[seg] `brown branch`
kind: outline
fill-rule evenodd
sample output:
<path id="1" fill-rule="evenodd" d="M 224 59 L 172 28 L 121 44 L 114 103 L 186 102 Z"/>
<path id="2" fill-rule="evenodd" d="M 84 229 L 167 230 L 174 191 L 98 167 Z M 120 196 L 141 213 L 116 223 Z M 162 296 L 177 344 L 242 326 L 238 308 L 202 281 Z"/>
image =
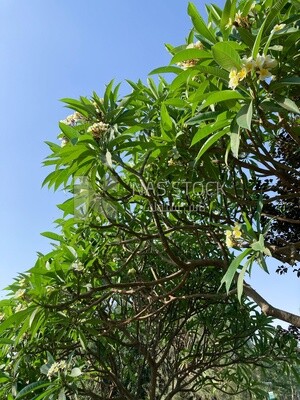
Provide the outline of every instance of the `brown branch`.
<path id="1" fill-rule="evenodd" d="M 254 300 L 261 309 L 262 311 L 265 315 L 280 319 L 281 320 L 289 323 L 299 328 L 300 328 L 300 316 L 291 313 L 274 307 L 258 293 L 249 285 L 245 283 L 244 284 L 244 290 L 245 294 Z"/>

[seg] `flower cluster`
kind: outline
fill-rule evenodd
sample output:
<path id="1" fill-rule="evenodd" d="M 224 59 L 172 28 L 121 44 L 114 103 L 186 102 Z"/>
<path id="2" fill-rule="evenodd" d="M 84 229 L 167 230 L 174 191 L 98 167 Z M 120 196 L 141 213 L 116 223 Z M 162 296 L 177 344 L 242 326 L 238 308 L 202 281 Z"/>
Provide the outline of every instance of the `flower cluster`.
<path id="1" fill-rule="evenodd" d="M 231 230 L 226 230 L 225 234 L 226 236 L 226 246 L 230 248 L 231 247 L 233 247 L 237 245 L 239 240 L 242 236 L 241 228 L 240 224 L 236 223 L 233 229 Z"/>
<path id="2" fill-rule="evenodd" d="M 72 262 L 72 266 L 71 264 L 72 269 L 79 272 L 84 270 L 84 265 L 80 262 L 74 262 L 73 264 Z"/>
<path id="3" fill-rule="evenodd" d="M 239 82 L 243 80 L 247 75 L 248 73 L 255 72 L 260 80 L 265 80 L 266 78 L 270 78 L 273 74 L 269 71 L 276 67 L 278 63 L 276 59 L 273 58 L 269 55 L 262 55 L 258 54 L 255 60 L 251 57 L 244 57 L 242 60 L 243 68 L 238 72 L 236 68 L 232 68 L 229 74 L 230 81 L 229 82 L 229 88 L 235 89 Z"/>
<path id="4" fill-rule="evenodd" d="M 91 133 L 94 138 L 97 139 L 101 138 L 105 132 L 109 129 L 109 124 L 103 123 L 105 122 L 100 121 L 100 122 L 95 123 L 88 128 L 87 131 L 87 132 Z"/>
<path id="5" fill-rule="evenodd" d="M 47 377 L 50 378 L 54 375 L 61 371 L 63 371 L 67 370 L 67 366 L 68 368 L 66 361 L 62 361 L 64 360 L 58 362 L 54 362 L 49 369 L 47 373 Z"/>
<path id="6" fill-rule="evenodd" d="M 233 21 L 232 18 L 229 18 L 228 22 L 225 26 L 226 29 L 232 28 L 233 26 L 247 28 L 249 27 L 249 20 L 248 16 L 243 16 L 241 11 L 239 9 L 235 16 Z M 251 7 L 251 9 L 255 7 L 255 5 L 254 3 Z"/>
<path id="7" fill-rule="evenodd" d="M 197 59 L 189 59 L 191 60 L 187 60 L 179 63 L 177 64 L 185 70 L 188 68 L 192 67 L 196 65 L 198 61 Z M 198 42 L 188 44 L 186 47 L 186 49 L 198 49 L 202 50 L 203 49 L 203 45 L 200 41 L 196 41 Z"/>
<path id="8" fill-rule="evenodd" d="M 76 111 L 72 114 L 66 117 L 66 119 L 59 121 L 62 123 L 66 125 L 72 126 L 76 126 L 79 123 L 83 122 L 84 118 L 80 113 Z"/>

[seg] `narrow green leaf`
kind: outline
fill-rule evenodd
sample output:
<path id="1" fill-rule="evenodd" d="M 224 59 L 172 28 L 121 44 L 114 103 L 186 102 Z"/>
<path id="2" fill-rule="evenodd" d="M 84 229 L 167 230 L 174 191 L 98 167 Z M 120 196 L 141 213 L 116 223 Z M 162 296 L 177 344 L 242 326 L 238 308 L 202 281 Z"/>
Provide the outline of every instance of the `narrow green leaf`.
<path id="1" fill-rule="evenodd" d="M 229 80 L 229 76 L 227 72 L 222 69 L 216 67 L 200 65 L 196 65 L 195 68 L 196 69 L 204 74 L 211 75 L 220 78 L 225 81 L 228 82 Z"/>
<path id="2" fill-rule="evenodd" d="M 207 26 L 207 24 L 203 19 L 199 13 L 196 7 L 193 3 L 189 3 L 188 6 L 188 14 L 191 18 L 194 26 L 196 30 L 197 31 L 205 38 L 210 42 L 213 43 L 211 44 L 216 43 L 216 38 L 215 36 L 210 30 Z"/>
<path id="3" fill-rule="evenodd" d="M 172 126 L 173 126 L 172 120 L 164 103 L 162 103 L 161 108 L 161 121 L 162 127 L 165 131 L 169 131 L 172 130 Z"/>
<path id="4" fill-rule="evenodd" d="M 294 113 L 300 113 L 300 111 L 298 107 L 295 102 L 288 98 L 286 98 L 282 96 L 276 96 L 275 99 L 278 104 L 285 109 Z"/>
<path id="5" fill-rule="evenodd" d="M 212 133 L 229 125 L 229 121 L 225 120 L 226 121 L 222 120 L 221 121 L 217 121 L 213 124 L 212 125 L 208 124 L 200 127 L 194 136 L 192 140 L 191 146 L 193 146 L 194 145 L 207 136 Z"/>
<path id="6" fill-rule="evenodd" d="M 230 29 L 226 29 L 225 26 L 229 23 L 230 19 L 233 22 L 236 9 L 236 0 L 226 0 L 224 7 L 220 24 L 220 27 L 223 33 L 223 36 L 225 33 L 225 37 L 229 35 L 230 33 Z"/>
<path id="7" fill-rule="evenodd" d="M 243 128 L 247 129 L 251 131 L 251 124 L 253 112 L 253 108 L 252 101 L 248 104 L 246 104 L 242 106 L 237 115 L 236 120 L 237 124 L 242 128 Z"/>
<path id="8" fill-rule="evenodd" d="M 252 48 L 253 47 L 255 42 L 255 38 L 248 29 L 242 28 L 244 27 L 239 27 L 238 30 L 240 36 L 243 42 L 250 48 Z M 251 1 L 252 3 L 252 0 Z"/>
<path id="9" fill-rule="evenodd" d="M 248 267 L 249 262 L 246 262 L 239 274 L 237 284 L 237 292 L 238 300 L 241 301 L 241 299 L 243 292 L 244 277 Z"/>
<path id="10" fill-rule="evenodd" d="M 225 275 L 223 277 L 221 281 L 221 286 L 225 283 L 227 293 L 228 293 L 236 272 L 240 265 L 242 261 L 252 250 L 248 248 L 248 249 L 245 250 L 234 259 L 229 266 L 227 271 Z"/>
<path id="11" fill-rule="evenodd" d="M 50 385 L 52 383 L 48 381 L 37 381 L 39 382 L 34 382 L 30 384 L 25 387 L 17 394 L 16 399 L 17 400 L 18 400 L 25 397 L 27 395 L 39 389 Z"/>
<path id="12" fill-rule="evenodd" d="M 240 136 L 240 132 L 236 133 L 234 132 L 230 132 L 230 148 L 234 157 L 237 158 L 238 158 L 240 142 L 241 137 Z"/>
<path id="13" fill-rule="evenodd" d="M 265 249 L 264 242 L 264 237 L 261 233 L 259 236 L 259 240 L 251 244 L 251 248 L 256 251 L 263 252 L 264 252 L 264 247 Z"/>
<path id="14" fill-rule="evenodd" d="M 47 232 L 42 232 L 41 235 L 43 236 L 51 239 L 54 240 L 61 242 L 65 241 L 64 240 L 63 236 L 57 234 L 52 232 L 46 231 Z"/>
<path id="15" fill-rule="evenodd" d="M 184 50 L 179 52 L 174 55 L 170 62 L 170 64 L 176 64 L 187 60 L 196 59 L 208 59 L 212 58 L 212 57 L 210 53 L 204 50 L 198 49 L 186 49 Z"/>
<path id="16" fill-rule="evenodd" d="M 201 157 L 214 143 L 228 132 L 229 128 L 228 128 L 216 133 L 209 138 L 204 144 L 201 148 L 196 158 L 196 161 L 198 161 Z"/>
<path id="17" fill-rule="evenodd" d="M 152 75 L 164 73 L 172 73 L 179 74 L 182 70 L 181 68 L 173 66 L 167 66 L 163 67 L 160 67 L 153 70 L 148 74 L 151 75 Z"/>
<path id="18" fill-rule="evenodd" d="M 241 61 L 240 57 L 238 53 L 230 44 L 230 42 L 220 42 L 215 44 L 212 48 L 212 53 L 215 60 L 221 67 L 228 71 L 229 71 L 233 68 L 240 69 L 241 67 Z"/>
<path id="19" fill-rule="evenodd" d="M 261 26 L 257 35 L 256 38 L 255 42 L 253 46 L 252 53 L 252 58 L 255 60 L 259 52 L 260 42 L 261 44 L 262 35 L 265 27 L 266 19 Z"/>
<path id="20" fill-rule="evenodd" d="M 244 97 L 242 94 L 237 91 L 231 90 L 225 90 L 221 91 L 216 91 L 211 93 L 207 98 L 204 103 L 200 106 L 200 110 L 201 110 L 207 107 L 212 104 L 216 104 L 223 101 L 235 99 L 243 99 Z"/>
<path id="21" fill-rule="evenodd" d="M 186 121 L 186 125 L 196 125 L 200 122 L 208 120 L 215 120 L 219 114 L 219 112 L 213 111 L 209 112 L 205 112 L 198 114 L 191 118 Z"/>
<path id="22" fill-rule="evenodd" d="M 3 322 L 0 325 L 0 334 L 8 328 L 14 330 L 15 323 L 17 325 L 21 325 L 21 324 L 34 309 L 36 307 L 28 307 L 27 309 L 20 311 L 12 315 Z"/>

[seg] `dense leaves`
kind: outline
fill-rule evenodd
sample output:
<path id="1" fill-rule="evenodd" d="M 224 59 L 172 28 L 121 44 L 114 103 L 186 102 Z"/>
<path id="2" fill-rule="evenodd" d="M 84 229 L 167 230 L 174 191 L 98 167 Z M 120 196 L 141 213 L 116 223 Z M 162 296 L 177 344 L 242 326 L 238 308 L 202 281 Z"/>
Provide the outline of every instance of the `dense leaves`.
<path id="1" fill-rule="evenodd" d="M 34 267 L 18 277 L 9 288 L 8 298 L 2 301 L 0 330 L 1 398 L 34 400 L 95 399 L 199 399 L 205 396 L 250 395 L 263 399 L 267 388 L 261 380 L 261 371 L 278 365 L 288 374 L 297 375 L 300 317 L 272 306 L 246 282 L 248 275 L 260 267 L 267 271 L 278 263 L 278 272 L 299 268 L 299 127 L 298 88 L 299 80 L 299 3 L 287 0 L 259 2 L 227 0 L 223 11 L 215 5 L 207 5 L 208 25 L 192 3 L 188 5 L 188 12 L 193 24 L 187 43 L 177 47 L 166 45 L 171 54 L 170 65 L 157 68 L 147 82 L 128 82 L 131 92 L 120 100 L 117 87 L 110 81 L 101 99 L 95 92 L 90 98 L 62 99 L 74 113 L 59 123 L 61 144 L 48 143 L 51 153 L 44 162 L 54 170 L 44 179 L 44 185 L 54 189 L 63 188 L 70 193 L 70 198 L 58 206 L 64 215 L 57 222 L 59 233 L 43 232 L 53 243 L 52 252 L 40 255 Z M 285 335 L 273 326 L 271 317 L 277 317 L 294 325 Z M 176 75 L 166 79 L 164 73 Z"/>

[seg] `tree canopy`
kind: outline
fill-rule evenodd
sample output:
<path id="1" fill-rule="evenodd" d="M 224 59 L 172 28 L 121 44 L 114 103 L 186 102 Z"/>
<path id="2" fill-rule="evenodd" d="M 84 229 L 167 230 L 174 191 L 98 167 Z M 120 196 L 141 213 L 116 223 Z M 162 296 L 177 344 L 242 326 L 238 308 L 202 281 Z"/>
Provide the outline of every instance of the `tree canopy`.
<path id="1" fill-rule="evenodd" d="M 294 272 L 296 280 L 300 275 L 299 130 L 299 2 L 291 0 L 265 0 L 260 2 L 227 0 L 223 10 L 216 5 L 207 5 L 208 21 L 204 20 L 193 3 L 189 3 L 187 11 L 194 25 L 184 44 L 176 47 L 165 45 L 171 55 L 170 64 L 153 70 L 145 83 L 128 81 L 130 92 L 121 98 L 113 81 L 108 84 L 101 98 L 94 92 L 90 98 L 62 99 L 73 113 L 59 123 L 61 144 L 48 142 L 51 153 L 44 162 L 53 169 L 43 183 L 50 188 L 67 190 L 70 199 L 58 206 L 64 215 L 56 221 L 60 232 L 43 232 L 54 243 L 50 254 L 40 254 L 34 267 L 18 276 L 9 289 L 9 296 L 0 302 L 0 393 L 3 398 L 37 400 L 91 399 L 154 400 L 221 398 L 226 394 L 265 398 L 266 388 L 258 371 L 276 368 L 299 379 L 299 338 L 300 316 L 276 308 L 247 283 L 247 277 L 258 269 L 277 268 L 278 273 Z M 272 316 L 292 324 L 288 331 L 273 327 Z"/>

